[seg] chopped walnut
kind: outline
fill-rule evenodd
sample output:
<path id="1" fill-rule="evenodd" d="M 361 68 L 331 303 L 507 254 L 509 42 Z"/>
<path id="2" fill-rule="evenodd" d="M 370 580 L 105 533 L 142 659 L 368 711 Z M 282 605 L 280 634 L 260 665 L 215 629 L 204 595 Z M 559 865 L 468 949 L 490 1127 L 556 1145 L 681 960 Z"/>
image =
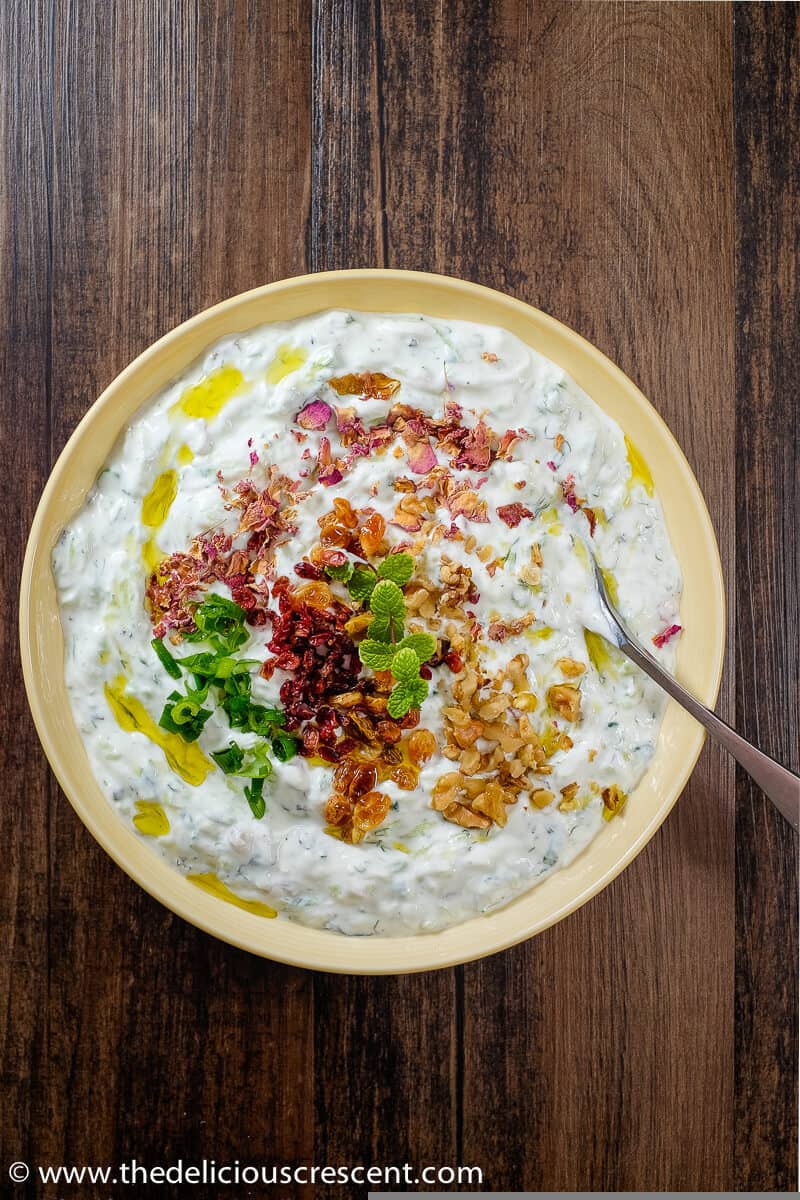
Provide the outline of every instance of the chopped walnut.
<path id="1" fill-rule="evenodd" d="M 466 724 L 456 727 L 453 732 L 453 738 L 457 745 L 462 749 L 467 749 L 473 746 L 474 744 L 483 733 L 483 726 L 480 721 L 472 720 L 468 720 Z"/>
<path id="2" fill-rule="evenodd" d="M 560 789 L 562 799 L 558 802 L 558 807 L 560 811 L 571 811 L 578 807 L 576 797 L 579 785 L 576 781 Z"/>
<path id="3" fill-rule="evenodd" d="M 488 629 L 488 636 L 490 640 L 501 642 L 505 641 L 508 637 L 518 635 L 534 623 L 535 618 L 532 613 L 525 616 L 511 621 L 504 621 L 500 620 L 491 622 Z"/>
<path id="4" fill-rule="evenodd" d="M 426 510 L 424 505 L 420 499 L 414 495 L 403 495 L 396 507 L 392 524 L 397 525 L 407 531 L 416 532 L 421 528 L 423 516 Z"/>
<path id="5" fill-rule="evenodd" d="M 532 791 L 530 797 L 531 802 L 536 808 L 541 809 L 548 807 L 554 799 L 554 793 L 546 789 L 538 788 Z"/>
<path id="6" fill-rule="evenodd" d="M 585 672 L 587 665 L 569 657 L 564 657 L 557 660 L 556 665 L 562 673 L 568 678 L 574 678 L 579 676 Z"/>
<path id="7" fill-rule="evenodd" d="M 487 816 L 499 826 L 505 826 L 507 821 L 506 808 L 506 794 L 497 782 L 489 782 L 483 792 L 473 799 L 473 809 Z"/>
<path id="8" fill-rule="evenodd" d="M 617 785 L 612 785 L 602 790 L 603 807 L 603 819 L 608 820 L 621 812 L 627 799 L 626 794 L 621 791 Z"/>
<path id="9" fill-rule="evenodd" d="M 442 811 L 445 818 L 465 828 L 471 828 L 488 829 L 491 824 L 489 818 L 478 813 L 454 800 Z"/>
<path id="10" fill-rule="evenodd" d="M 533 564 L 523 564 L 518 571 L 518 577 L 522 582 L 531 587 L 538 587 L 541 582 L 541 568 Z"/>
<path id="11" fill-rule="evenodd" d="M 571 684 L 558 684 L 550 687 L 547 692 L 548 704 L 566 720 L 573 722 L 578 720 L 580 716 L 581 693 L 579 687 Z"/>

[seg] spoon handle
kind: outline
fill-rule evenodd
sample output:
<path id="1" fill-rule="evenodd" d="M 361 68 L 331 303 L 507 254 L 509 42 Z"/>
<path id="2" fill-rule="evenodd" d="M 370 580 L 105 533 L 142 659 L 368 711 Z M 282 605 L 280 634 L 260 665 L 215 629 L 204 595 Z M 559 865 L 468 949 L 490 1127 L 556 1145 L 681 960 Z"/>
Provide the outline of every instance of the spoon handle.
<path id="1" fill-rule="evenodd" d="M 621 636 L 619 648 L 666 692 L 700 722 L 715 739 L 720 742 L 761 788 L 795 830 L 800 830 L 800 777 L 752 745 L 689 692 L 657 662 L 655 658 L 627 634 L 617 621 Z"/>

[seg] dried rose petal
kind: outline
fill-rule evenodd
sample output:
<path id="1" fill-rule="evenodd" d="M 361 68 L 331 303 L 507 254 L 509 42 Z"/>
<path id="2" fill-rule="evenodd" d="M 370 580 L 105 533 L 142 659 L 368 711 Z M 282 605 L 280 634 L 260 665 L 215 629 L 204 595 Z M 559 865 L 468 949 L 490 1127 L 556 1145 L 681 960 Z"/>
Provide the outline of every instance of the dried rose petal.
<path id="1" fill-rule="evenodd" d="M 310 430 L 321 430 L 325 428 L 332 415 L 332 408 L 324 401 L 318 398 L 314 398 L 299 411 L 295 419 L 302 428 Z"/>
<path id="2" fill-rule="evenodd" d="M 389 523 L 403 529 L 408 532 L 418 532 L 422 527 L 422 521 L 421 517 L 398 508 L 395 511 L 394 519 Z"/>
<path id="3" fill-rule="evenodd" d="M 367 432 L 362 422 L 356 413 L 356 409 L 352 407 L 334 409 L 336 417 L 336 427 L 344 447 L 351 446 L 355 443 L 367 438 Z"/>
<path id="4" fill-rule="evenodd" d="M 319 471 L 319 482 L 325 486 L 331 486 L 341 481 L 344 475 L 334 464 Z"/>
<path id="5" fill-rule="evenodd" d="M 484 470 L 488 468 L 492 460 L 491 439 L 491 431 L 481 418 L 473 428 L 469 430 L 454 465 L 461 468 L 468 467 L 478 470 Z"/>
<path id="6" fill-rule="evenodd" d="M 428 441 L 416 443 L 408 451 L 408 464 L 411 471 L 417 474 L 426 474 L 437 466 L 437 459 L 434 451 Z"/>
<path id="7" fill-rule="evenodd" d="M 519 502 L 515 502 L 502 506 L 498 506 L 497 511 L 498 516 L 507 524 L 509 528 L 516 528 L 524 517 L 532 517 L 533 513 Z"/>
<path id="8" fill-rule="evenodd" d="M 509 429 L 501 436 L 497 454 L 497 458 L 510 458 L 510 451 L 512 451 L 518 441 L 529 438 L 528 432 L 523 429 Z"/>
<path id="9" fill-rule="evenodd" d="M 449 505 L 449 511 L 453 517 L 460 515 L 476 523 L 489 523 L 488 508 L 486 501 L 480 500 L 474 491 L 466 490 L 453 497 Z"/>
<path id="10" fill-rule="evenodd" d="M 654 636 L 652 639 L 653 644 L 659 648 L 663 647 L 669 640 L 682 631 L 682 627 L 676 623 L 664 629 L 661 633 Z"/>

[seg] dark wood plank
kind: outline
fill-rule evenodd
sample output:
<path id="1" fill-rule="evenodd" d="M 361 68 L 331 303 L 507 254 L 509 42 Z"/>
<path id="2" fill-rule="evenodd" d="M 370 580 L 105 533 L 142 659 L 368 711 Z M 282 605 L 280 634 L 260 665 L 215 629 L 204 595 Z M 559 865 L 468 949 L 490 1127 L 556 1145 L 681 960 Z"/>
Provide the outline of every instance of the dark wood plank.
<path id="1" fill-rule="evenodd" d="M 800 409 L 797 380 L 800 375 L 800 282 L 797 277 L 798 231 L 800 224 L 800 11 L 797 6 L 735 5 L 735 62 L 737 197 L 737 493 L 744 509 L 737 546 L 737 719 L 743 733 L 797 771 L 800 767 L 800 652 L 798 640 L 800 577 L 797 528 L 800 515 Z M 768 802 L 742 773 L 737 781 L 736 1180 L 741 1189 L 791 1190 L 797 1187 L 797 964 L 798 910 L 797 839 Z"/>
<path id="2" fill-rule="evenodd" d="M 320 1162 L 429 1165 L 458 1163 L 458 1028 L 453 1019 L 456 996 L 455 971 L 401 978 L 367 979 L 317 976 L 315 980 L 315 1060 L 316 1160 Z M 314 270 L 386 265 L 383 196 L 385 170 L 391 169 L 381 154 L 383 113 L 381 86 L 382 37 L 379 10 L 370 0 L 316 3 L 313 18 L 313 105 L 312 206 L 308 237 L 309 267 Z"/>
<path id="3" fill-rule="evenodd" d="M 731 158 L 730 11 L 726 6 L 469 3 L 450 7 L 446 22 L 426 6 L 384 6 L 383 33 L 386 110 L 387 245 L 389 265 L 439 269 L 512 291 L 584 332 L 635 378 L 672 425 L 700 477 L 716 523 L 728 576 L 732 582 L 733 502 L 724 464 L 734 460 Z M 664 830 L 615 884 L 578 914 L 526 947 L 465 969 L 463 1156 L 484 1167 L 493 1187 L 575 1189 L 732 1187 L 733 772 L 718 753 L 707 749 L 686 794 Z M 729 711 L 732 677 L 729 668 L 721 706 Z"/>
<path id="4" fill-rule="evenodd" d="M 307 190 L 303 168 L 309 149 L 310 24 L 306 10 L 293 4 L 109 5 L 100 1 L 77 6 L 57 2 L 54 14 L 53 112 L 52 327 L 44 336 L 52 340 L 53 455 L 96 395 L 132 356 L 189 314 L 218 298 L 303 269 Z M 52 1118 L 34 1123 L 35 1155 L 43 1162 L 197 1161 L 205 1155 L 220 1162 L 307 1161 L 313 1157 L 311 1113 L 301 1084 L 312 1072 L 312 983 L 309 974 L 254 959 L 207 937 L 162 909 L 124 876 L 97 847 L 53 784 L 51 792 L 49 990 L 44 996 L 48 1056 L 32 1080 Z"/>
<path id="5" fill-rule="evenodd" d="M 313 7 L 313 46 L 312 103 L 313 135 L 311 210 L 307 241 L 309 267 L 314 271 L 385 266 L 384 209 L 384 159 L 381 148 L 382 111 L 380 22 L 376 0 L 315 0 Z"/>
<path id="6" fill-rule="evenodd" d="M 315 980 L 315 1022 L 316 1162 L 325 1163 L 396 1165 L 410 1164 L 414 1169 L 434 1165 L 457 1165 L 461 1161 L 457 1140 L 456 1106 L 457 1040 L 452 1023 L 454 971 L 367 980 L 354 977 L 317 976 Z"/>
<path id="7" fill-rule="evenodd" d="M 0 263 L 0 310 L 2 317 L 0 352 L 2 459 L 0 502 L 7 521 L 0 545 L 0 602 L 5 617 L 0 624 L 0 769 L 4 785 L 4 802 L 0 807 L 0 843 L 4 849 L 0 884 L 0 1156 L 4 1178 L 7 1164 L 15 1160 L 30 1161 L 33 1138 L 48 1115 L 27 1081 L 46 1064 L 45 1007 L 48 962 L 47 841 L 47 772 L 22 689 L 16 615 L 18 587 L 26 536 L 46 475 L 50 417 L 49 358 L 49 210 L 50 147 L 46 132 L 49 122 L 50 95 L 47 65 L 52 49 L 46 15 L 31 5 L 10 6 L 0 20 Z"/>

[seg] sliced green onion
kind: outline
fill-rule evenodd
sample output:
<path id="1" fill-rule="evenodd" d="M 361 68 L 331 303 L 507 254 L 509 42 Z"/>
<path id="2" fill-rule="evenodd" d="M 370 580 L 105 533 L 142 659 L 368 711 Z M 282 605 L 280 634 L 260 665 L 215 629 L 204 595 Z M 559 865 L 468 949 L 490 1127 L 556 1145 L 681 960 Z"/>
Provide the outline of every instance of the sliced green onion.
<path id="1" fill-rule="evenodd" d="M 238 774 L 244 760 L 244 754 L 240 746 L 236 743 L 231 741 L 226 749 L 216 752 L 212 752 L 211 756 L 220 768 L 226 774 Z"/>
<path id="2" fill-rule="evenodd" d="M 185 657 L 179 660 L 184 669 L 196 674 L 214 676 L 216 668 L 217 656 L 209 651 Z"/>
<path id="3" fill-rule="evenodd" d="M 187 742 L 196 741 L 211 714 L 210 710 L 200 707 L 197 694 L 187 698 L 177 691 L 170 694 L 159 720 L 159 725 L 169 732 L 178 734 Z"/>
<path id="4" fill-rule="evenodd" d="M 249 708 L 249 728 L 254 732 L 261 735 L 270 735 L 276 726 L 282 726 L 286 715 L 280 710 L 266 707 L 261 705 L 251 704 Z"/>
<path id="5" fill-rule="evenodd" d="M 249 635 L 244 627 L 246 615 L 244 610 L 232 601 L 213 593 L 196 608 L 193 614 L 196 630 L 186 636 L 189 641 L 206 641 L 218 652 L 229 654 L 248 640 Z"/>
<path id="6" fill-rule="evenodd" d="M 159 638 L 155 638 L 151 641 L 151 645 L 168 674 L 173 678 L 177 679 L 181 679 L 181 669 L 177 661 L 165 646 L 163 640 Z"/>
<path id="7" fill-rule="evenodd" d="M 288 761 L 294 757 L 297 753 L 300 745 L 299 740 L 284 730 L 280 730 L 273 735 L 272 742 L 272 751 L 274 756 L 278 761 L 283 763 Z"/>
<path id="8" fill-rule="evenodd" d="M 171 711 L 172 719 L 176 725 L 183 725 L 188 723 L 194 719 L 198 715 L 201 706 L 195 701 L 187 697 L 174 703 Z"/>
<path id="9" fill-rule="evenodd" d="M 272 765 L 269 758 L 269 745 L 265 741 L 247 750 L 244 756 L 244 761 L 236 772 L 244 777 L 255 778 L 268 778 L 272 773 Z"/>
<path id="10" fill-rule="evenodd" d="M 225 696 L 222 702 L 222 706 L 228 717 L 229 722 L 232 728 L 249 728 L 249 717 L 251 706 L 249 697 L 244 695 Z"/>
<path id="11" fill-rule="evenodd" d="M 249 659 L 237 659 L 229 655 L 218 657 L 215 661 L 215 670 L 214 675 L 216 680 L 226 680 L 237 675 L 248 674 L 250 667 L 260 665 L 258 660 Z"/>
<path id="12" fill-rule="evenodd" d="M 266 811 L 266 803 L 263 797 L 263 793 L 264 779 L 258 777 L 253 779 L 251 783 L 245 786 L 244 793 L 253 814 L 256 819 L 262 819 Z"/>

